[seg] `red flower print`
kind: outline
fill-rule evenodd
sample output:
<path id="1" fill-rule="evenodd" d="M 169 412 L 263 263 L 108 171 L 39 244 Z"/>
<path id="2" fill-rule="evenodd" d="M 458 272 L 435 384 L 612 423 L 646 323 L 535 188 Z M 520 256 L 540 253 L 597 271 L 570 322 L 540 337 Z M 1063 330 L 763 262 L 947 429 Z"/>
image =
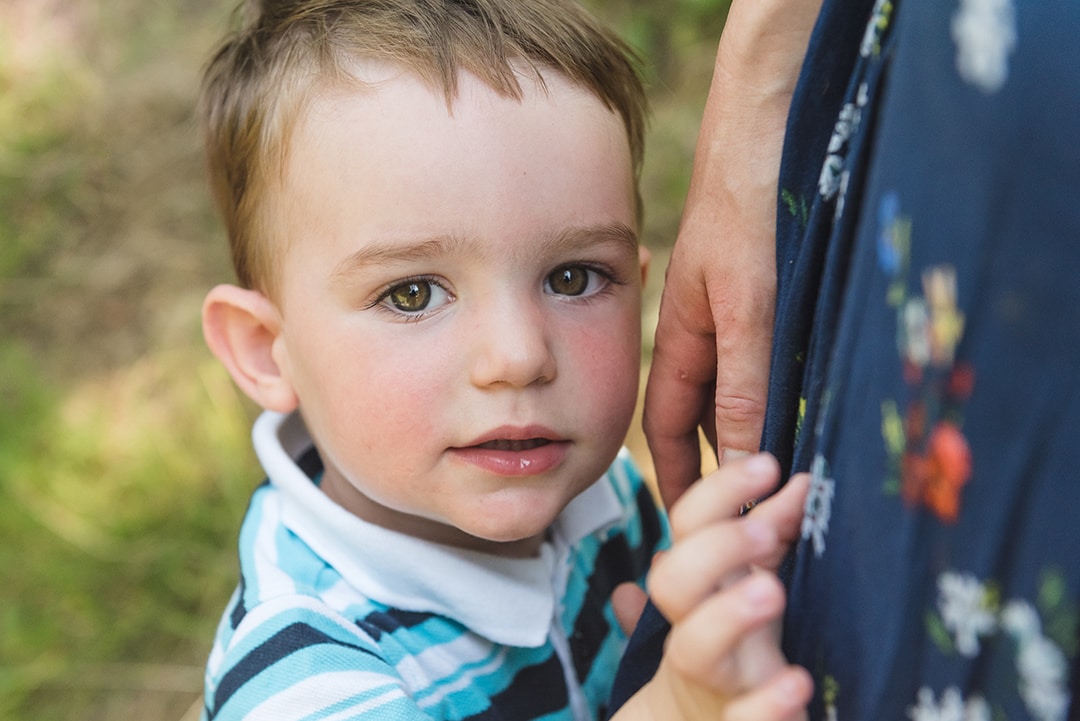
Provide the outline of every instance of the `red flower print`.
<path id="1" fill-rule="evenodd" d="M 927 440 L 925 455 L 907 451 L 901 461 L 902 492 L 905 500 L 912 505 L 925 504 L 944 522 L 955 523 L 959 514 L 961 490 L 970 478 L 972 467 L 971 453 L 965 437 L 956 425 L 943 420 L 936 425 Z"/>

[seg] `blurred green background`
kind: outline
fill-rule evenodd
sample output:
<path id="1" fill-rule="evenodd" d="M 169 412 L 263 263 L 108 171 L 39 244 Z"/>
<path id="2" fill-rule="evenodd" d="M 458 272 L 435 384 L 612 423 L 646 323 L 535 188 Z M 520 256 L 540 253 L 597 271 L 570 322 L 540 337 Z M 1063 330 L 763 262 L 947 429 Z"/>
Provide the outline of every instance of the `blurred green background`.
<path id="1" fill-rule="evenodd" d="M 204 348 L 198 324 L 201 297 L 213 283 L 231 279 L 224 233 L 210 204 L 192 111 L 201 65 L 229 23 L 233 1 L 195 0 L 151 3 L 132 0 L 0 0 L 0 720 L 108 720 L 185 721 L 198 716 L 202 670 L 216 622 L 235 582 L 235 536 L 249 493 L 261 479 L 247 436 L 254 411 Z M 715 48 L 729 0 L 592 0 L 589 4 L 617 27 L 645 58 L 654 109 L 643 186 L 646 203 L 645 241 L 655 252 L 645 324 L 651 325 L 667 251 L 676 233 Z M 636 431 L 630 442 L 642 459 L 645 450 Z"/>

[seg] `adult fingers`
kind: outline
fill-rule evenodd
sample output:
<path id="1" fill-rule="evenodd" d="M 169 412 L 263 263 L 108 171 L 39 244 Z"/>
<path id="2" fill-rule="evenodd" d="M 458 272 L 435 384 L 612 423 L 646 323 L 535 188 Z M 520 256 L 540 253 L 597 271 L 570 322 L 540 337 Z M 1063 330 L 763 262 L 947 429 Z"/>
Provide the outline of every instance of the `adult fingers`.
<path id="1" fill-rule="evenodd" d="M 714 390 L 715 444 L 722 463 L 728 460 L 728 451 L 756 451 L 759 447 L 764 420 L 768 388 L 775 296 L 775 271 L 774 228 L 769 224 L 763 235 L 754 242 L 728 245 L 727 267 L 717 267 L 715 262 L 705 269 L 711 314 L 715 323 L 714 354 L 717 364 Z"/>
<path id="2" fill-rule="evenodd" d="M 703 288 L 694 281 L 694 271 L 681 271 L 682 256 L 676 254 L 669 265 L 665 288 L 661 301 L 652 359 L 645 394 L 643 426 L 652 457 L 662 498 L 668 508 L 700 477 L 701 462 L 698 429 L 702 416 L 711 411 L 713 384 L 716 372 L 715 344 L 711 326 L 712 320 Z"/>

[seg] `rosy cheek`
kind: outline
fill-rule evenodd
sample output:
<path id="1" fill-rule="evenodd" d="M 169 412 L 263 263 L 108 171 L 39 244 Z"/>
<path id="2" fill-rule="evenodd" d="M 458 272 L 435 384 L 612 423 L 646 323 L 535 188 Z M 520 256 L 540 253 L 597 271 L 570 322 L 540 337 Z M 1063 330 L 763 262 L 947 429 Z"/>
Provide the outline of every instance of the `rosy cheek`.
<path id="1" fill-rule="evenodd" d="M 627 407 L 632 413 L 634 397 L 638 383 L 640 350 L 637 329 L 633 326 L 623 326 L 623 332 L 610 332 L 582 336 L 579 344 L 581 368 L 585 368 L 588 386 L 583 391 L 624 412 Z"/>
<path id="2" fill-rule="evenodd" d="M 422 349 L 404 354 L 383 355 L 366 364 L 364 376 L 357 380 L 362 391 L 369 423 L 375 421 L 388 434 L 398 437 L 413 435 L 417 437 L 432 430 L 453 387 L 447 375 L 449 364 L 439 358 L 437 354 Z"/>

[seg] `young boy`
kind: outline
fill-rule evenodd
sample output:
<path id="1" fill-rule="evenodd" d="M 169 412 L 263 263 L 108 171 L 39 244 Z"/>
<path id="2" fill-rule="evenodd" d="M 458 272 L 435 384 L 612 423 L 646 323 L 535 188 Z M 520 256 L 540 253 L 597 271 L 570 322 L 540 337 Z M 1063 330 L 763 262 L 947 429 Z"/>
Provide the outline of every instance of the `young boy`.
<path id="1" fill-rule="evenodd" d="M 226 220 L 240 285 L 219 285 L 206 296 L 203 321 L 208 344 L 242 389 L 264 409 L 252 436 L 269 481 L 255 492 L 240 534 L 241 583 L 222 619 L 207 668 L 206 719 L 589 719 L 601 717 L 624 640 L 610 603 L 616 585 L 642 582 L 652 555 L 667 544 L 665 525 L 621 445 L 635 405 L 639 368 L 641 286 L 648 254 L 637 242 L 644 95 L 624 46 L 571 2 L 312 0 L 262 3 L 206 69 L 203 103 L 211 177 Z M 671 670 L 618 717 L 675 719 Z M 775 552 L 779 539 L 773 534 L 732 561 L 738 566 Z M 780 608 L 774 600 L 740 619 L 746 629 L 774 618 Z"/>

